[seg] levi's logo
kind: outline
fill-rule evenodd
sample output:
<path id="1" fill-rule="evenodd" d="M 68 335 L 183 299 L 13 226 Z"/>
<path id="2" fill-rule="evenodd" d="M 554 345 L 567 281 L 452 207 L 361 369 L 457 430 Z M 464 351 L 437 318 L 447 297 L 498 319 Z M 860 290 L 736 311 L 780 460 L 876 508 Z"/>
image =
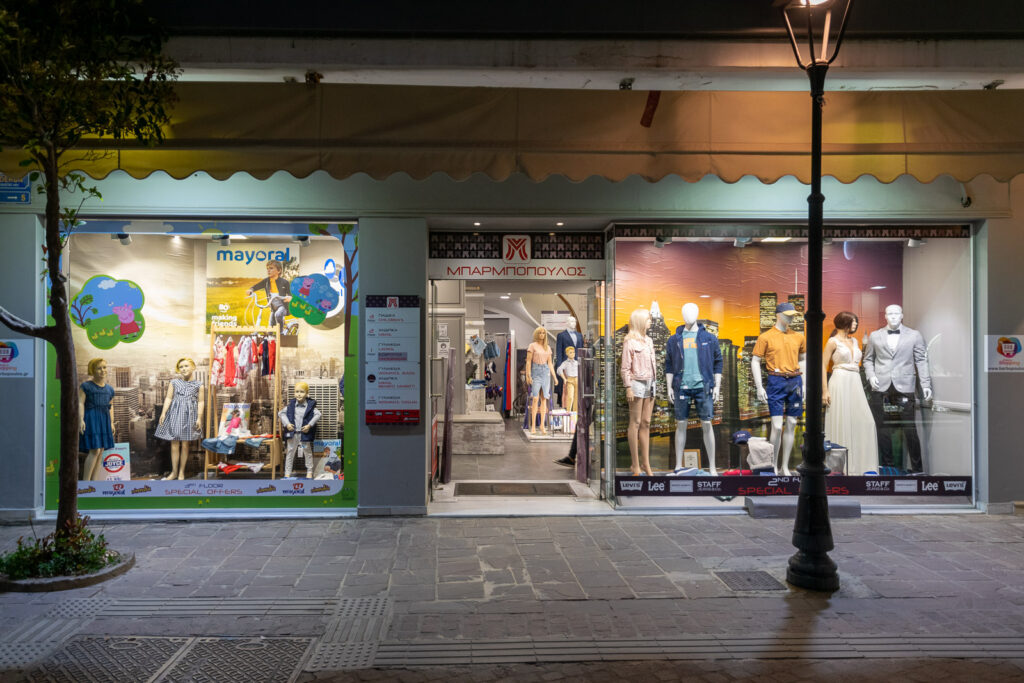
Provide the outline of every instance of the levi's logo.
<path id="1" fill-rule="evenodd" d="M 966 481 L 960 480 L 962 481 L 947 481 L 943 482 L 944 490 L 947 491 L 966 491 L 967 485 Z"/>
<path id="2" fill-rule="evenodd" d="M 502 261 L 508 263 L 528 263 L 531 258 L 531 239 L 529 235 L 504 235 L 502 238 Z"/>
<path id="3" fill-rule="evenodd" d="M 643 481 L 637 480 L 632 481 L 619 481 L 621 491 L 641 491 L 643 487 Z"/>

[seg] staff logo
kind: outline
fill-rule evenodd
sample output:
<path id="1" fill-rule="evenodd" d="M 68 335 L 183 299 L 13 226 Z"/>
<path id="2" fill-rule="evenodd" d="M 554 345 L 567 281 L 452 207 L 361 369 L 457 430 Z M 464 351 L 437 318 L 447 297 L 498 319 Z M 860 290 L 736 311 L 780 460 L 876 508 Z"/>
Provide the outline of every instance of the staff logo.
<path id="1" fill-rule="evenodd" d="M 531 239 L 529 235 L 504 235 L 502 238 L 502 260 L 506 263 L 529 263 L 531 259 Z"/>

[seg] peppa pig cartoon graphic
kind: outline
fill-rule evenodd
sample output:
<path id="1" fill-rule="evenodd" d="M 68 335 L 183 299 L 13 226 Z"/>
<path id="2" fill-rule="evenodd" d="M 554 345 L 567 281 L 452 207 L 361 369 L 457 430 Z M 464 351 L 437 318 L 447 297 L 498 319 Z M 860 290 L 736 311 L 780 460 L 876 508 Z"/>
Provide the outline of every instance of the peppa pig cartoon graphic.
<path id="1" fill-rule="evenodd" d="M 145 332 L 146 323 L 142 311 L 145 301 L 142 290 L 134 281 L 117 279 L 104 275 L 96 275 L 89 279 L 69 303 L 71 322 L 85 330 L 89 342 L 99 349 L 109 349 L 121 342 L 130 343 L 139 340 Z"/>
<path id="2" fill-rule="evenodd" d="M 122 337 L 134 336 L 138 334 L 139 327 L 135 320 L 134 308 L 128 303 L 118 306 L 112 306 L 112 309 L 118 317 L 120 325 L 120 333 Z"/>
<path id="3" fill-rule="evenodd" d="M 299 289 L 299 294 L 304 297 L 309 297 L 310 291 L 314 283 L 313 279 L 309 277 L 305 277 L 302 281 L 301 285 Z"/>

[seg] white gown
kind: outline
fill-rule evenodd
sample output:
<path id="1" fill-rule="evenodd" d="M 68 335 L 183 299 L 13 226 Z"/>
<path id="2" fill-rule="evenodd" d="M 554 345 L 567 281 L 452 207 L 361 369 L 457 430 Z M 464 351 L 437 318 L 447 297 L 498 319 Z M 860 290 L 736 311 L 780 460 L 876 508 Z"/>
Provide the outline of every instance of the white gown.
<path id="1" fill-rule="evenodd" d="M 862 353 L 856 340 L 852 340 L 854 350 L 838 339 L 832 358 L 833 371 L 828 383 L 831 402 L 826 410 L 824 428 L 826 440 L 848 448 L 846 475 L 860 475 L 869 470 L 877 471 L 878 464 L 877 443 L 875 425 L 862 384 L 859 369 Z"/>

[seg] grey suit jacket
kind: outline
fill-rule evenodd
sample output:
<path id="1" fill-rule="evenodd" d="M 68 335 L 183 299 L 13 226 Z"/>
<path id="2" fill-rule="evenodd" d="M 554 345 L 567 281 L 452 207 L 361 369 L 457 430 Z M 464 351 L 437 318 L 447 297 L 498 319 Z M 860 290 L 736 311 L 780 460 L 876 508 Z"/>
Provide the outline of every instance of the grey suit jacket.
<path id="1" fill-rule="evenodd" d="M 923 389 L 931 389 L 931 381 L 927 355 L 927 348 L 922 335 L 916 330 L 902 326 L 898 345 L 894 351 L 888 347 L 888 327 L 877 330 L 869 335 L 863 357 L 863 364 L 867 378 L 876 377 L 879 383 L 878 391 L 886 391 L 891 386 L 895 386 L 896 390 L 905 394 L 913 394 L 915 390 L 915 371 Z"/>

